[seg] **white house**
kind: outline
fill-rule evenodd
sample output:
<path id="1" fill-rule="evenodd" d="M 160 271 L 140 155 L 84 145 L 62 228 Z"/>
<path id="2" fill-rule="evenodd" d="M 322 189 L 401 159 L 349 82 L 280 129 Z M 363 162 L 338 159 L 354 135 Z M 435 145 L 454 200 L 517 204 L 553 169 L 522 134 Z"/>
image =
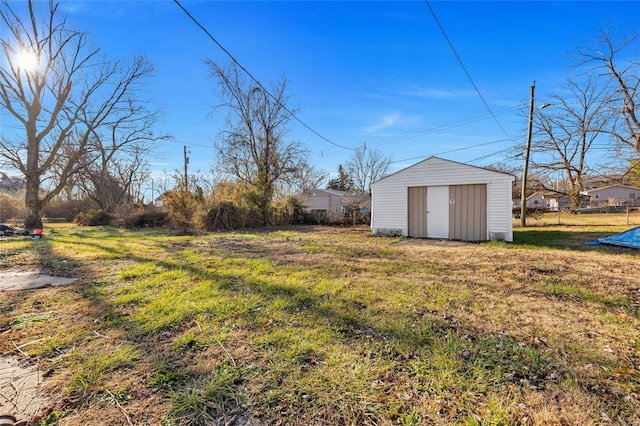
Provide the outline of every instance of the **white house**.
<path id="1" fill-rule="evenodd" d="M 371 224 L 372 232 L 377 235 L 400 235 L 421 238 L 451 239 L 469 241 L 500 240 L 513 241 L 511 193 L 515 176 L 436 157 L 431 157 L 381 179 L 371 184 L 372 198 L 372 211 Z"/>
<path id="2" fill-rule="evenodd" d="M 155 198 L 154 203 L 155 207 L 162 208 L 164 205 L 164 194 L 162 194 Z"/>
<path id="3" fill-rule="evenodd" d="M 528 209 L 557 210 L 559 205 L 559 201 L 564 195 L 554 192 L 547 192 L 537 191 L 527 197 L 526 202 L 526 206 Z"/>
<path id="4" fill-rule="evenodd" d="M 640 188 L 628 185 L 618 184 L 610 185 L 583 191 L 580 193 L 589 197 L 590 197 L 590 205 L 617 205 L 628 204 L 632 206 L 640 205 Z"/>
<path id="5" fill-rule="evenodd" d="M 317 188 L 306 191 L 298 196 L 304 203 L 303 209 L 308 212 L 325 212 L 326 215 L 331 216 L 340 216 L 343 212 L 343 197 L 346 192 L 342 191 L 327 189 L 321 189 Z"/>

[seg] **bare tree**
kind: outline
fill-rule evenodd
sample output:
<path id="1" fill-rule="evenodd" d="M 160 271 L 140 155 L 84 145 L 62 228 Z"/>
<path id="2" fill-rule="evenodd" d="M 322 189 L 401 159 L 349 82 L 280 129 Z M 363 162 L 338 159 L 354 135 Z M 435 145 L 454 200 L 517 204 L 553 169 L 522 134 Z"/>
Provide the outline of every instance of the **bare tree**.
<path id="1" fill-rule="evenodd" d="M 109 156 L 110 152 L 104 148 L 97 151 L 98 156 L 89 163 L 81 172 L 79 182 L 84 194 L 92 200 L 102 210 L 110 210 L 117 206 L 132 202 L 140 198 L 140 188 L 143 182 L 149 175 L 143 150 L 128 150 L 127 156 Z"/>
<path id="2" fill-rule="evenodd" d="M 617 113 L 615 121 L 609 130 L 609 133 L 620 149 L 632 149 L 636 155 L 640 153 L 640 62 L 635 58 L 624 58 L 625 49 L 632 45 L 638 38 L 636 34 L 618 39 L 608 30 L 601 30 L 591 46 L 582 47 L 578 49 L 578 56 L 583 66 L 590 67 L 597 75 L 610 78 L 612 94 L 609 101 L 609 107 Z"/>
<path id="3" fill-rule="evenodd" d="M 66 18 L 58 11 L 58 5 L 50 1 L 46 11 L 41 17 L 34 5 L 43 5 L 30 0 L 25 3 L 13 3 L 27 6 L 26 19 L 5 0 L 0 5 L 0 18 L 5 28 L 1 41 L 4 57 L 0 70 L 0 106 L 6 110 L 17 129 L 15 135 L 4 131 L 0 143 L 0 159 L 3 164 L 20 171 L 26 178 L 25 206 L 26 210 L 25 227 L 31 229 L 42 226 L 41 211 L 52 199 L 66 187 L 68 179 L 84 168 L 88 163 L 98 135 L 102 130 L 127 117 L 131 117 L 132 111 L 139 111 L 141 83 L 154 71 L 147 58 L 138 57 L 128 64 L 121 61 L 111 61 L 101 55 L 99 49 L 89 47 L 86 33 L 73 30 L 66 25 Z M 21 55 L 30 55 L 38 65 L 38 69 L 26 69 L 20 62 Z M 44 180 L 50 180 L 46 191 L 42 191 Z M 51 173 L 54 164 L 57 170 L 55 178 Z"/>
<path id="4" fill-rule="evenodd" d="M 580 192 L 583 188 L 583 177 L 589 168 L 587 156 L 594 142 L 605 132 L 612 118 L 612 113 L 608 106 L 609 100 L 607 86 L 600 86 L 594 76 L 590 75 L 579 83 L 569 79 L 566 85 L 566 95 L 555 94 L 550 97 L 553 107 L 548 109 L 539 111 L 536 115 L 537 139 L 532 146 L 532 151 L 537 152 L 539 160 L 534 163 L 534 167 L 547 173 L 552 173 L 562 172 L 569 186 L 568 192 L 573 210 L 581 207 L 581 199 Z"/>
<path id="5" fill-rule="evenodd" d="M 346 172 L 353 181 L 355 191 L 361 193 L 369 192 L 371 184 L 385 175 L 392 160 L 390 156 L 383 155 L 379 149 L 367 150 L 366 145 L 355 151 L 346 163 Z"/>
<path id="6" fill-rule="evenodd" d="M 371 198 L 369 194 L 364 192 L 348 192 L 344 195 L 343 202 L 345 207 L 349 209 L 349 213 L 351 216 L 354 226 L 357 225 L 358 221 L 364 219 L 365 217 L 362 212 L 363 208 L 370 207 Z"/>
<path id="7" fill-rule="evenodd" d="M 269 92 L 249 81 L 236 66 L 222 67 L 211 60 L 206 60 L 212 77 L 218 80 L 222 98 L 221 102 L 216 108 L 224 108 L 228 114 L 225 128 L 219 135 L 215 144 L 218 166 L 223 172 L 237 180 L 244 188 L 248 202 L 259 209 L 263 226 L 269 224 L 270 206 L 275 194 L 277 185 L 287 177 L 294 174 L 307 151 L 300 143 L 287 141 L 288 124 L 292 114 L 286 106 L 289 98 L 286 92 L 286 79 L 282 80 L 273 86 Z"/>
<path id="8" fill-rule="evenodd" d="M 312 189 L 321 187 L 326 180 L 328 173 L 317 169 L 305 160 L 301 160 L 297 165 L 292 173 L 286 177 L 286 180 L 280 191 L 282 195 L 296 195 Z"/>
<path id="9" fill-rule="evenodd" d="M 504 162 L 497 162 L 490 165 L 485 166 L 484 168 L 495 171 L 499 172 L 513 175 L 517 175 L 521 170 L 513 164 L 509 164 Z"/>
<path id="10" fill-rule="evenodd" d="M 167 135 L 158 135 L 153 131 L 158 118 L 158 112 L 148 112 L 143 105 L 130 104 L 127 111 L 123 110 L 121 114 L 111 120 L 107 120 L 101 128 L 94 131 L 94 135 L 90 140 L 88 148 L 82 160 L 85 164 L 79 171 L 81 185 L 85 193 L 89 197 L 103 210 L 109 210 L 116 206 L 141 198 L 141 187 L 144 181 L 149 175 L 147 159 L 152 153 L 156 141 L 170 139 Z"/>

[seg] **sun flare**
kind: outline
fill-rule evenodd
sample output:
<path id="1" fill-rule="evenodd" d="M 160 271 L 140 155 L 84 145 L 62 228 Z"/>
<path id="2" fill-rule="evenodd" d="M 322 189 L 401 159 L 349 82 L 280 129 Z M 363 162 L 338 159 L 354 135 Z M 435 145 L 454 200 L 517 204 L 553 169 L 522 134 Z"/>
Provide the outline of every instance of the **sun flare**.
<path id="1" fill-rule="evenodd" d="M 18 68 L 19 69 L 25 72 L 33 72 L 39 69 L 39 58 L 35 53 L 27 51 L 19 51 L 15 56 L 15 62 Z"/>

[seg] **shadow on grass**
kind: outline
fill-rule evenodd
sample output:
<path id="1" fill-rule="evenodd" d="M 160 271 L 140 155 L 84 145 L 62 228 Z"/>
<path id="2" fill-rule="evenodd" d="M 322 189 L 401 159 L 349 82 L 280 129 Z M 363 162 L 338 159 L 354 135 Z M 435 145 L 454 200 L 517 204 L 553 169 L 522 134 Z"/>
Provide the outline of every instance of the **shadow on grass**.
<path id="1" fill-rule="evenodd" d="M 87 282 L 74 290 L 92 306 L 83 322 L 87 335 L 96 339 L 115 334 L 140 357 L 140 366 L 121 360 L 102 372 L 140 375 L 147 389 L 124 390 L 142 396 L 162 395 L 165 400 L 196 404 L 208 416 L 225 416 L 210 398 L 212 393 L 222 398 L 227 410 L 243 410 L 237 393 L 248 392 L 253 406 L 270 423 L 284 419 L 297 423 L 357 424 L 398 422 L 413 413 L 426 414 L 423 404 L 437 399 L 443 408 L 438 416 L 458 424 L 484 410 L 483 418 L 490 424 L 491 398 L 497 398 L 504 386 L 544 389 L 557 383 L 547 378 L 556 367 L 552 354 L 507 335 L 478 329 L 440 309 L 408 309 L 392 304 L 381 309 L 376 298 L 369 296 L 366 282 L 331 290 L 321 288 L 317 281 L 286 280 L 282 259 L 264 258 L 265 246 L 243 246 L 244 253 L 233 252 L 234 245 L 212 244 L 199 253 L 202 262 L 180 259 L 181 252 L 195 249 L 189 239 L 151 241 L 167 258 L 144 254 L 127 246 L 126 239 L 145 238 L 143 233 L 119 235 L 119 242 L 102 242 L 87 232 L 81 240 L 59 237 L 58 242 L 73 246 L 80 253 L 94 249 L 105 253 L 98 261 L 126 261 L 126 268 L 150 264 L 149 275 L 168 273 L 166 281 L 135 287 L 148 277 L 131 275 L 129 280 L 117 279 L 113 286 L 88 265 L 78 265 Z M 73 394 L 75 407 L 90 406 L 105 396 L 105 377 L 95 375 L 84 391 Z M 77 350 L 76 360 L 85 372 L 95 367 L 94 359 L 115 348 L 107 341 L 101 346 L 84 349 L 85 341 Z M 328 279 L 324 262 L 313 265 L 291 257 L 285 263 L 294 270 L 310 270 Z M 336 272 L 355 268 L 363 259 L 338 250 L 334 255 L 342 262 Z M 251 274 L 248 259 L 264 262 L 274 274 Z M 565 234 L 547 234 L 546 247 L 567 248 L 560 243 Z M 222 395 L 211 389 L 210 377 L 225 377 L 228 372 Z M 213 258 L 233 258 L 240 266 L 234 271 L 227 270 Z M 127 292 L 138 292 L 127 304 L 117 297 Z M 57 259 L 51 247 L 45 243 L 43 255 Z M 427 296 L 416 304 L 429 305 Z M 314 341 L 313 335 L 325 336 Z"/>
<path id="2" fill-rule="evenodd" d="M 127 341 L 146 357 L 160 353 L 164 364 L 160 370 L 146 372 L 148 382 L 160 377 L 177 377 L 176 382 L 155 390 L 169 399 L 188 394 L 195 398 L 203 394 L 192 390 L 212 372 L 195 373 L 189 363 L 195 363 L 207 346 L 197 338 L 205 330 L 241 330 L 247 337 L 245 341 L 223 341 L 228 354 L 241 372 L 233 392 L 240 386 L 256 389 L 252 394 L 253 402 L 266 417 L 271 413 L 270 421 L 279 419 L 319 421 L 314 416 L 320 413 L 327 422 L 357 424 L 395 421 L 421 408 L 421 400 L 439 399 L 445 407 L 440 416 L 459 422 L 470 417 L 481 407 L 489 407 L 488 398 L 506 385 L 544 387 L 555 364 L 548 354 L 506 335 L 478 330 L 452 316 L 430 311 L 408 312 L 396 307 L 375 313 L 370 301 L 353 289 L 327 294 L 313 285 L 300 282 L 285 285 L 276 277 L 255 277 L 205 268 L 197 264 L 142 256 L 122 246 L 116 247 L 87 239 L 80 241 L 63 241 L 77 246 L 80 252 L 84 247 L 101 250 L 113 257 L 138 264 L 153 264 L 158 270 L 186 274 L 182 283 L 168 282 L 149 290 L 129 306 L 116 302 L 109 288 L 89 284 L 78 291 L 95 307 L 93 313 L 102 323 L 96 327 L 101 335 L 125 331 Z M 174 315 L 147 321 L 135 316 L 176 286 L 180 289 L 173 300 L 167 298 L 157 315 Z M 204 280 L 211 282 L 211 297 L 219 297 L 238 307 L 196 303 L 203 297 L 193 289 Z M 260 378 L 246 371 L 241 352 L 247 344 L 256 359 Z M 392 404 L 385 395 L 395 392 L 415 392 L 415 397 L 403 402 L 392 396 Z M 306 333 L 326 334 L 329 342 L 320 343 L 300 337 Z M 191 249 L 189 242 L 181 240 L 171 251 Z M 331 358 L 336 347 L 340 347 L 338 355 L 346 360 L 343 366 Z M 100 383 L 95 383 L 94 393 L 83 396 L 88 397 L 100 392 Z M 222 416 L 213 406 L 208 415 Z M 361 259 L 345 256 L 348 261 L 357 264 Z M 476 393 L 478 387 L 487 389 L 486 394 Z M 359 372 L 360 377 L 349 378 L 354 370 Z M 371 383 L 379 383 L 384 390 L 379 390 Z M 316 265 L 319 274 L 324 266 Z"/>

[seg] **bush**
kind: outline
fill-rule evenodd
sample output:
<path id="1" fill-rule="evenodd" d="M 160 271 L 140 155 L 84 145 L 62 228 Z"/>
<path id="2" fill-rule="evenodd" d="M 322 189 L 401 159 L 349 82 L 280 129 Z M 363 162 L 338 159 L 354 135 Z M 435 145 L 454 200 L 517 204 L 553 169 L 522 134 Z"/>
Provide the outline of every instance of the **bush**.
<path id="1" fill-rule="evenodd" d="M 148 227 L 160 227 L 165 225 L 168 220 L 168 213 L 162 211 L 152 205 L 147 206 L 121 206 L 116 212 L 116 223 L 120 226 L 128 229 Z"/>
<path id="2" fill-rule="evenodd" d="M 168 211 L 168 221 L 172 227 L 176 228 L 178 234 L 187 234 L 189 229 L 193 227 L 193 217 L 202 201 L 198 195 L 184 190 L 180 188 L 174 190 L 165 192 L 164 197 L 164 206 Z"/>
<path id="3" fill-rule="evenodd" d="M 289 196 L 282 201 L 275 204 L 273 219 L 273 225 L 282 225 L 305 224 L 305 217 L 303 209 L 303 201 L 293 196 Z"/>
<path id="4" fill-rule="evenodd" d="M 103 210 L 93 210 L 88 210 L 90 211 L 80 213 L 74 217 L 73 222 L 79 225 L 88 226 L 104 226 L 109 225 L 113 222 L 114 218 L 111 214 Z"/>
<path id="5" fill-rule="evenodd" d="M 56 196 L 43 210 L 43 215 L 49 218 L 70 220 L 72 218 L 83 212 L 88 212 L 92 210 L 97 211 L 95 202 L 88 198 L 75 199 L 69 200 L 63 200 L 57 197 Z"/>
<path id="6" fill-rule="evenodd" d="M 244 215 L 243 210 L 231 202 L 221 202 L 216 206 L 209 210 L 203 221 L 204 229 L 208 231 L 225 230 L 237 229 L 243 227 L 244 223 L 243 217 Z"/>
<path id="7" fill-rule="evenodd" d="M 6 194 L 0 194 L 0 222 L 6 222 L 10 219 L 15 219 L 24 217 L 25 213 L 24 203 L 24 199 L 23 199 Z"/>

